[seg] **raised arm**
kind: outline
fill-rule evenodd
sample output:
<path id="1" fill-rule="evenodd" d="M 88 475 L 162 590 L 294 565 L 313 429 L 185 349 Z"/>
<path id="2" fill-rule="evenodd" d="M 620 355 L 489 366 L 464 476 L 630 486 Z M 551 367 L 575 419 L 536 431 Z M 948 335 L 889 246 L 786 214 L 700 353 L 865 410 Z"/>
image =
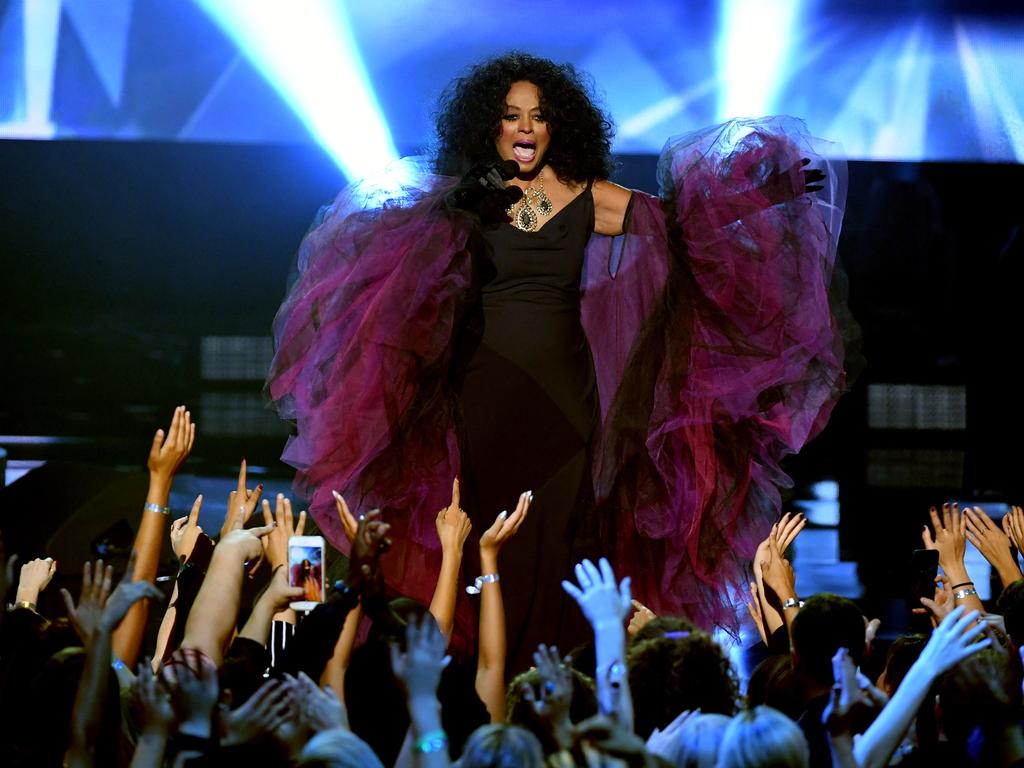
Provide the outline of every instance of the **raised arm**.
<path id="1" fill-rule="evenodd" d="M 347 669 L 352 655 L 359 626 L 362 616 L 362 608 L 360 602 L 347 616 L 331 657 L 328 661 L 320 680 L 321 685 L 328 685 L 333 691 L 344 705 L 344 685 Z M 358 522 L 340 493 L 333 491 L 337 512 L 346 536 L 351 544 L 354 544 L 358 530 Z"/>
<path id="2" fill-rule="evenodd" d="M 471 530 L 471 524 L 467 515 L 460 505 L 460 486 L 457 477 L 453 482 L 451 505 L 440 511 L 435 523 L 442 549 L 442 562 L 433 597 L 429 609 L 446 639 L 450 638 L 453 628 L 458 586 L 458 578 L 461 565 L 463 545 Z"/>
<path id="3" fill-rule="evenodd" d="M 990 645 L 991 638 L 985 638 L 973 643 L 984 630 L 984 624 L 976 621 L 980 614 L 975 610 L 968 611 L 961 605 L 952 610 L 935 630 L 919 657 L 911 667 L 886 706 L 854 746 L 854 754 L 861 768 L 887 765 L 890 758 L 906 732 L 935 680 L 966 657 Z"/>
<path id="4" fill-rule="evenodd" d="M 1012 552 L 1010 539 L 1006 532 L 996 525 L 980 507 L 975 506 L 964 510 L 968 539 L 981 553 L 996 571 L 1004 588 L 1022 577 L 1022 573 Z"/>
<path id="5" fill-rule="evenodd" d="M 107 677 L 112 659 L 112 639 L 115 628 L 121 623 L 131 607 L 144 598 L 160 599 L 161 594 L 155 586 L 147 582 L 134 580 L 136 556 L 133 551 L 123 578 L 111 594 L 112 569 L 98 560 L 92 573 L 88 562 L 85 566 L 81 596 L 78 606 L 74 605 L 67 591 L 62 591 L 69 610 L 69 617 L 79 633 L 85 635 L 86 655 L 85 665 L 76 695 L 71 724 L 71 737 L 65 759 L 65 765 L 85 768 L 93 764 L 92 749 L 98 737 L 103 711 L 102 704 L 107 694 Z"/>
<path id="6" fill-rule="evenodd" d="M 273 525 L 246 530 L 242 528 L 243 516 L 235 516 L 232 529 L 215 548 L 208 571 L 189 614 L 181 647 L 201 651 L 219 667 L 223 660 L 223 653 L 234 631 L 239 609 L 241 590 L 247 562 L 260 558 L 264 549 L 259 539 L 272 531 Z"/>
<path id="7" fill-rule="evenodd" d="M 966 517 L 961 515 L 957 503 L 942 505 L 941 519 L 935 507 L 929 510 L 934 532 L 934 536 L 926 524 L 922 532 L 922 540 L 926 548 L 939 550 L 939 565 L 950 584 L 955 604 L 964 606 L 969 610 L 977 610 L 980 616 L 985 614 L 984 608 L 965 566 L 964 559 L 967 538 Z"/>
<path id="8" fill-rule="evenodd" d="M 445 653 L 446 640 L 436 626 L 431 616 L 426 615 L 409 621 L 406 634 L 406 648 L 404 652 L 393 644 L 391 651 L 391 661 L 393 672 L 404 690 L 411 723 L 410 730 L 413 741 L 413 764 L 425 768 L 447 768 L 450 764 L 448 749 L 448 740 L 441 723 L 441 707 L 436 694 L 442 672 L 450 659 Z"/>
<path id="9" fill-rule="evenodd" d="M 499 573 L 498 562 L 500 550 L 504 543 L 514 535 L 525 519 L 533 494 L 528 491 L 520 495 L 517 506 L 511 515 L 503 511 L 489 529 L 481 536 L 479 544 L 481 575 L 477 586 L 480 596 L 479 645 L 478 664 L 475 683 L 477 693 L 489 712 L 492 723 L 504 722 L 505 714 L 506 628 L 501 586 L 498 577 Z"/>
<path id="10" fill-rule="evenodd" d="M 625 647 L 626 635 L 624 623 L 632 608 L 629 576 L 617 584 L 609 562 L 602 557 L 597 567 L 588 559 L 576 566 L 575 571 L 579 586 L 563 580 L 562 586 L 577 602 L 590 623 L 595 636 L 596 676 L 597 695 L 600 714 L 610 717 L 630 732 L 633 728 L 633 710 L 625 661 Z"/>
<path id="11" fill-rule="evenodd" d="M 137 557 L 135 577 L 139 581 L 155 582 L 169 511 L 168 503 L 173 478 L 189 455 L 195 439 L 195 426 L 185 406 L 179 406 L 174 412 L 168 432 L 159 429 L 154 436 L 147 462 L 149 473 L 149 487 L 134 546 Z M 149 613 L 148 603 L 143 600 L 134 606 L 114 633 L 113 641 L 115 654 L 130 667 L 135 667 Z"/>
<path id="12" fill-rule="evenodd" d="M 56 572 L 57 564 L 51 557 L 43 559 L 35 559 L 22 566 L 19 577 L 14 606 L 36 611 L 39 595 L 51 581 Z"/>

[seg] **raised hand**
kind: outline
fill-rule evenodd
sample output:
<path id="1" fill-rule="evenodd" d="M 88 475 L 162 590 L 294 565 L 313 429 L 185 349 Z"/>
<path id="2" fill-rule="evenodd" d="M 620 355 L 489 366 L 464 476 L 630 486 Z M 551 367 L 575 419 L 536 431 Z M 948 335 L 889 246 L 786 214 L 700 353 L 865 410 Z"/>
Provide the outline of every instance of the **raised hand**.
<path id="1" fill-rule="evenodd" d="M 439 512 L 435 521 L 435 525 L 441 544 L 442 552 L 450 555 L 461 554 L 464 543 L 470 532 L 472 526 L 468 516 L 460 505 L 460 486 L 458 478 L 453 481 L 452 497 L 450 505 Z"/>
<path id="2" fill-rule="evenodd" d="M 1009 538 L 1019 552 L 1024 551 L 1024 509 L 1019 506 L 1012 506 L 1010 510 L 1004 517 L 1002 523 L 1002 527 L 1004 532 Z"/>
<path id="3" fill-rule="evenodd" d="M 143 599 L 161 600 L 163 596 L 160 590 L 153 584 L 145 580 L 133 581 L 137 556 L 135 549 L 131 554 L 124 574 L 117 586 L 107 599 L 100 620 L 104 627 L 112 631 L 122 620 L 133 605 Z"/>
<path id="4" fill-rule="evenodd" d="M 153 479 L 157 479 L 168 485 L 187 458 L 191 451 L 194 443 L 196 426 L 191 420 L 190 413 L 182 405 L 175 409 L 167 435 L 160 429 L 155 434 L 147 462 L 147 466 Z"/>
<path id="5" fill-rule="evenodd" d="M 796 596 L 795 585 L 795 573 L 789 561 L 782 556 L 778 542 L 776 525 L 768 539 L 768 545 L 766 557 L 760 561 L 760 568 L 767 595 L 774 596 L 778 601 L 780 608 L 783 601 Z"/>
<path id="6" fill-rule="evenodd" d="M 306 522 L 306 514 L 304 510 L 300 512 L 297 523 L 294 519 L 290 500 L 282 494 L 277 494 L 274 513 L 272 516 L 269 501 L 265 499 L 262 502 L 262 512 L 265 525 L 274 527 L 269 534 L 263 538 L 264 553 L 272 571 L 281 566 L 287 567 L 288 561 L 288 541 L 291 536 L 302 536 L 304 531 Z"/>
<path id="7" fill-rule="evenodd" d="M 958 503 L 951 504 L 946 503 L 942 505 L 941 519 L 935 507 L 931 507 L 929 512 L 934 532 L 930 531 L 927 525 L 922 530 L 922 540 L 925 548 L 938 550 L 939 554 L 939 564 L 946 575 L 954 576 L 950 571 L 957 573 L 963 570 L 963 563 L 966 547 L 966 520 L 960 513 Z"/>
<path id="8" fill-rule="evenodd" d="M 198 523 L 200 511 L 203 500 L 202 493 L 196 499 L 188 516 L 176 519 L 172 524 L 170 530 L 171 547 L 176 559 L 183 563 L 188 560 L 198 538 L 203 532 Z"/>
<path id="9" fill-rule="evenodd" d="M 349 570 L 346 580 L 348 586 L 354 590 L 359 591 L 363 589 L 364 584 L 375 584 L 379 579 L 379 558 L 392 545 L 387 536 L 391 526 L 380 519 L 382 513 L 378 510 L 372 510 L 359 518 L 357 530 L 351 553 Z"/>
<path id="10" fill-rule="evenodd" d="M 629 577 L 624 578 L 621 583 L 617 584 L 610 564 L 606 558 L 601 558 L 597 567 L 587 558 L 574 568 L 579 587 L 566 580 L 562 582 L 563 589 L 574 598 L 593 627 L 599 624 L 616 623 L 621 626 L 632 609 Z"/>
<path id="11" fill-rule="evenodd" d="M 210 658 L 196 649 L 183 648 L 176 651 L 161 669 L 162 679 L 168 688 L 173 708 L 179 721 L 179 732 L 208 739 L 212 731 L 212 717 L 218 701 L 220 692 L 216 666 Z"/>
<path id="12" fill-rule="evenodd" d="M 631 638 L 634 636 L 648 623 L 653 619 L 656 618 L 656 614 L 638 600 L 634 599 L 630 602 L 635 610 L 630 619 L 627 628 L 627 632 Z"/>
<path id="13" fill-rule="evenodd" d="M 142 731 L 169 734 L 173 728 L 176 719 L 168 690 L 153 672 L 151 658 L 146 658 L 138 667 L 133 687 L 133 694 L 142 716 Z"/>
<path id="14" fill-rule="evenodd" d="M 573 691 L 573 683 L 570 657 L 560 658 L 557 647 L 540 644 L 532 657 L 540 680 L 537 691 L 528 683 L 524 683 L 521 692 L 524 700 L 529 702 L 535 715 L 544 725 L 561 749 L 570 746 L 572 726 L 570 713 Z"/>
<path id="15" fill-rule="evenodd" d="M 348 728 L 348 721 L 344 706 L 334 691 L 329 687 L 322 689 L 307 676 L 304 672 L 300 672 L 296 680 L 296 690 L 300 722 L 314 733 L 335 728 Z"/>
<path id="16" fill-rule="evenodd" d="M 390 654 L 393 673 L 405 691 L 408 701 L 420 698 L 435 698 L 442 671 L 450 661 L 450 656 L 445 655 L 446 641 L 433 619 L 427 612 L 418 617 L 411 617 L 406 628 L 406 648 L 404 652 L 396 645 L 391 645 Z"/>
<path id="17" fill-rule="evenodd" d="M 482 566 L 485 572 L 489 571 L 488 563 L 492 563 L 496 566 L 499 553 L 501 548 L 507 540 L 514 536 L 526 518 L 533 497 L 532 492 L 528 491 L 520 495 L 516 508 L 510 516 L 506 510 L 499 514 L 494 523 L 480 537 L 479 547 Z"/>
<path id="18" fill-rule="evenodd" d="M 929 613 L 933 629 L 945 618 L 955 605 L 951 584 L 948 578 L 942 575 L 935 576 L 936 591 L 932 599 L 921 597 L 920 602 L 925 607 L 912 609 L 914 613 Z"/>
<path id="19" fill-rule="evenodd" d="M 335 506 L 345 534 L 351 544 L 355 539 L 358 526 L 358 520 L 351 512 L 345 500 L 339 492 L 332 490 L 332 494 L 335 500 Z"/>
<path id="20" fill-rule="evenodd" d="M 699 710 L 684 710 L 662 731 L 656 727 L 648 738 L 646 744 L 646 748 L 650 753 L 658 755 L 666 760 L 670 760 L 676 751 L 676 745 L 679 740 L 681 731 L 684 725 L 696 716 L 699 716 Z"/>
<path id="21" fill-rule="evenodd" d="M 35 559 L 22 566 L 16 593 L 16 603 L 27 602 L 35 605 L 38 601 L 38 596 L 49 584 L 56 572 L 57 562 L 50 558 Z"/>
<path id="22" fill-rule="evenodd" d="M 85 647 L 89 648 L 95 630 L 99 625 L 104 606 L 111 592 L 113 570 L 112 566 L 105 566 L 102 558 L 94 563 L 84 563 L 82 584 L 77 607 L 67 589 L 61 588 L 60 592 L 64 601 L 70 622 L 73 628 Z"/>
<path id="23" fill-rule="evenodd" d="M 290 603 L 301 599 L 304 593 L 304 587 L 294 587 L 290 585 L 288 575 L 288 565 L 276 567 L 266 590 L 260 599 L 268 604 L 272 615 L 288 608 Z"/>
<path id="24" fill-rule="evenodd" d="M 786 512 L 772 530 L 771 537 L 775 539 L 779 552 L 785 555 L 789 547 L 805 527 L 807 522 L 805 516 L 801 513 L 794 514 Z"/>
<path id="25" fill-rule="evenodd" d="M 222 539 L 231 530 L 236 527 L 236 521 L 241 520 L 240 527 L 245 525 L 254 512 L 262 494 L 263 487 L 262 483 L 257 485 L 255 490 L 250 490 L 246 487 L 247 471 L 247 461 L 243 459 L 240 467 L 237 488 L 229 494 L 225 518 L 222 525 L 221 534 Z"/>
<path id="26" fill-rule="evenodd" d="M 855 719 L 860 711 L 875 708 L 875 702 L 859 684 L 856 667 L 846 648 L 839 648 L 833 657 L 832 662 L 834 683 L 830 700 L 822 714 L 822 723 L 833 738 L 840 736 L 852 736 Z"/>
<path id="27" fill-rule="evenodd" d="M 266 734 L 271 734 L 287 721 L 293 717 L 298 707 L 296 700 L 294 681 L 271 679 L 266 682 L 243 704 L 232 710 L 223 705 L 220 710 L 220 721 L 223 732 L 220 743 L 224 746 L 236 745 L 253 741 Z"/>
<path id="28" fill-rule="evenodd" d="M 581 722 L 574 728 L 573 739 L 578 744 L 588 744 L 600 752 L 623 761 L 628 766 L 641 766 L 646 764 L 645 757 L 647 751 L 645 742 L 628 727 L 607 716 L 599 714 Z"/>
<path id="29" fill-rule="evenodd" d="M 974 642 L 985 631 L 985 624 L 977 621 L 979 614 L 977 610 L 966 611 L 964 606 L 957 606 L 951 610 L 934 631 L 916 663 L 921 665 L 935 677 L 944 673 L 972 654 L 991 645 L 992 639 L 988 636 Z"/>
<path id="30" fill-rule="evenodd" d="M 242 528 L 243 522 L 242 517 L 238 516 L 233 522 L 233 527 L 223 535 L 217 547 L 223 551 L 228 548 L 238 548 L 244 556 L 245 563 L 261 560 L 264 551 L 261 539 L 270 534 L 275 527 L 276 523 L 248 529 Z"/>
<path id="31" fill-rule="evenodd" d="M 602 714 L 614 717 L 617 723 L 631 730 L 633 726 L 632 700 L 629 694 L 629 683 L 625 663 L 625 645 L 626 635 L 623 624 L 632 609 L 629 577 L 624 578 L 618 585 L 608 559 L 601 558 L 597 567 L 587 559 L 575 567 L 579 587 L 563 580 L 562 586 L 576 601 L 593 628 L 595 639 L 596 676 L 599 710 Z"/>
<path id="32" fill-rule="evenodd" d="M 1021 572 L 1011 550 L 1011 542 L 1009 536 L 998 526 L 991 519 L 979 506 L 965 508 L 964 513 L 967 539 L 974 545 L 997 572 L 1004 587 L 1021 578 Z"/>

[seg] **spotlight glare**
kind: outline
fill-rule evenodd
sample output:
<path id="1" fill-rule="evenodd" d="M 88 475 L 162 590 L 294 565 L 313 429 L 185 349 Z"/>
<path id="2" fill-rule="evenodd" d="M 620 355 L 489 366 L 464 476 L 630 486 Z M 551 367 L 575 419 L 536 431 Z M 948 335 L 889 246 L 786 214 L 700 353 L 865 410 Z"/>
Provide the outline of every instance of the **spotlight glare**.
<path id="1" fill-rule="evenodd" d="M 718 107 L 718 119 L 769 114 L 773 111 L 776 95 L 784 78 L 792 29 L 800 10 L 801 0 L 723 0 L 721 7 L 721 27 L 718 45 L 718 68 L 721 82 Z"/>
<path id="2" fill-rule="evenodd" d="M 302 120 L 311 133 L 350 178 L 359 178 L 379 169 L 398 156 L 387 125 L 368 79 L 342 3 L 301 0 L 286 3 L 279 0 L 194 0 L 198 5 L 226 32 Z"/>

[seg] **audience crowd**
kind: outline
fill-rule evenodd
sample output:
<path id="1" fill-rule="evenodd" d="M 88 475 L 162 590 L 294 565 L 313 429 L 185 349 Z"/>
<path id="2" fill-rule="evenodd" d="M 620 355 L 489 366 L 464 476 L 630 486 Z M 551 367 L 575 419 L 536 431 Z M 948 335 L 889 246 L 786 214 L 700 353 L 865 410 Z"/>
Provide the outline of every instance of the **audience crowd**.
<path id="1" fill-rule="evenodd" d="M 593 642 L 576 650 L 539 646 L 530 670 L 507 669 L 502 588 L 517 588 L 494 577 L 476 580 L 480 625 L 471 659 L 447 655 L 469 522 L 455 491 L 435 522 L 442 554 L 434 597 L 428 607 L 402 598 L 384 588 L 390 526 L 376 509 L 357 514 L 336 494 L 337 510 L 352 548 L 316 609 L 299 616 L 289 607 L 304 591 L 288 584 L 288 539 L 312 531 L 305 513 L 294 515 L 288 498 L 262 499 L 262 486 L 247 488 L 245 462 L 216 541 L 199 527 L 200 495 L 188 516 L 169 522 L 171 483 L 192 449 L 196 431 L 189 412 L 180 406 L 167 431 L 157 430 L 148 460 L 150 483 L 132 552 L 119 578 L 102 559 L 85 564 L 78 596 L 60 590 L 66 615 L 46 616 L 38 608 L 58 565 L 48 556 L 16 566 L 17 554 L 6 557 L 0 584 L 8 602 L 0 627 L 0 764 L 7 766 L 392 766 L 723 766 L 749 766 L 1024 765 L 1021 713 L 1024 581 L 1015 555 L 1024 543 L 1024 511 L 1014 506 L 998 526 L 981 509 L 942 504 L 922 533 L 923 547 L 939 554 L 934 594 L 920 598 L 921 632 L 882 644 L 878 626 L 849 599 L 829 594 L 799 596 L 788 551 L 807 523 L 801 515 L 784 515 L 754 554 L 747 611 L 760 636 L 760 661 L 745 681 L 709 630 L 682 617 L 658 616 L 631 598 L 629 575 L 619 580 L 607 560 L 581 562 L 564 586 L 593 628 Z M 500 551 L 528 514 L 532 496 L 527 491 L 511 514 L 502 513 L 478 539 L 482 575 L 500 574 Z M 997 614 L 987 614 L 963 562 L 968 540 L 987 558 L 1003 585 Z M 169 600 L 155 583 L 167 533 L 179 567 Z"/>

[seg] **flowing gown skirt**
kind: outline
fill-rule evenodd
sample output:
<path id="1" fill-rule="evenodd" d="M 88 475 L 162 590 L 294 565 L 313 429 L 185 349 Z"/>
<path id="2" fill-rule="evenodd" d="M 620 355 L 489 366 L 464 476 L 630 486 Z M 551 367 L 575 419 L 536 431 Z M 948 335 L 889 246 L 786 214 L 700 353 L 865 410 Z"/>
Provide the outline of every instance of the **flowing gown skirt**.
<path id="1" fill-rule="evenodd" d="M 528 668 L 538 643 L 557 643 L 563 654 L 589 640 L 589 630 L 579 608 L 560 586 L 580 557 L 597 555 L 586 523 L 593 506 L 590 448 L 599 416 L 593 362 L 580 321 L 579 281 L 584 249 L 593 225 L 593 206 L 589 187 L 536 232 L 528 233 L 504 224 L 488 231 L 490 276 L 482 288 L 482 331 L 466 355 L 467 362 L 458 390 L 462 421 L 464 506 L 472 517 L 474 538 L 488 528 L 502 510 L 513 511 L 520 493 L 531 489 L 535 495 L 526 522 L 501 550 L 499 565 L 507 625 L 509 670 L 514 673 Z M 464 576 L 470 583 L 477 574 L 476 548 L 468 545 Z"/>

